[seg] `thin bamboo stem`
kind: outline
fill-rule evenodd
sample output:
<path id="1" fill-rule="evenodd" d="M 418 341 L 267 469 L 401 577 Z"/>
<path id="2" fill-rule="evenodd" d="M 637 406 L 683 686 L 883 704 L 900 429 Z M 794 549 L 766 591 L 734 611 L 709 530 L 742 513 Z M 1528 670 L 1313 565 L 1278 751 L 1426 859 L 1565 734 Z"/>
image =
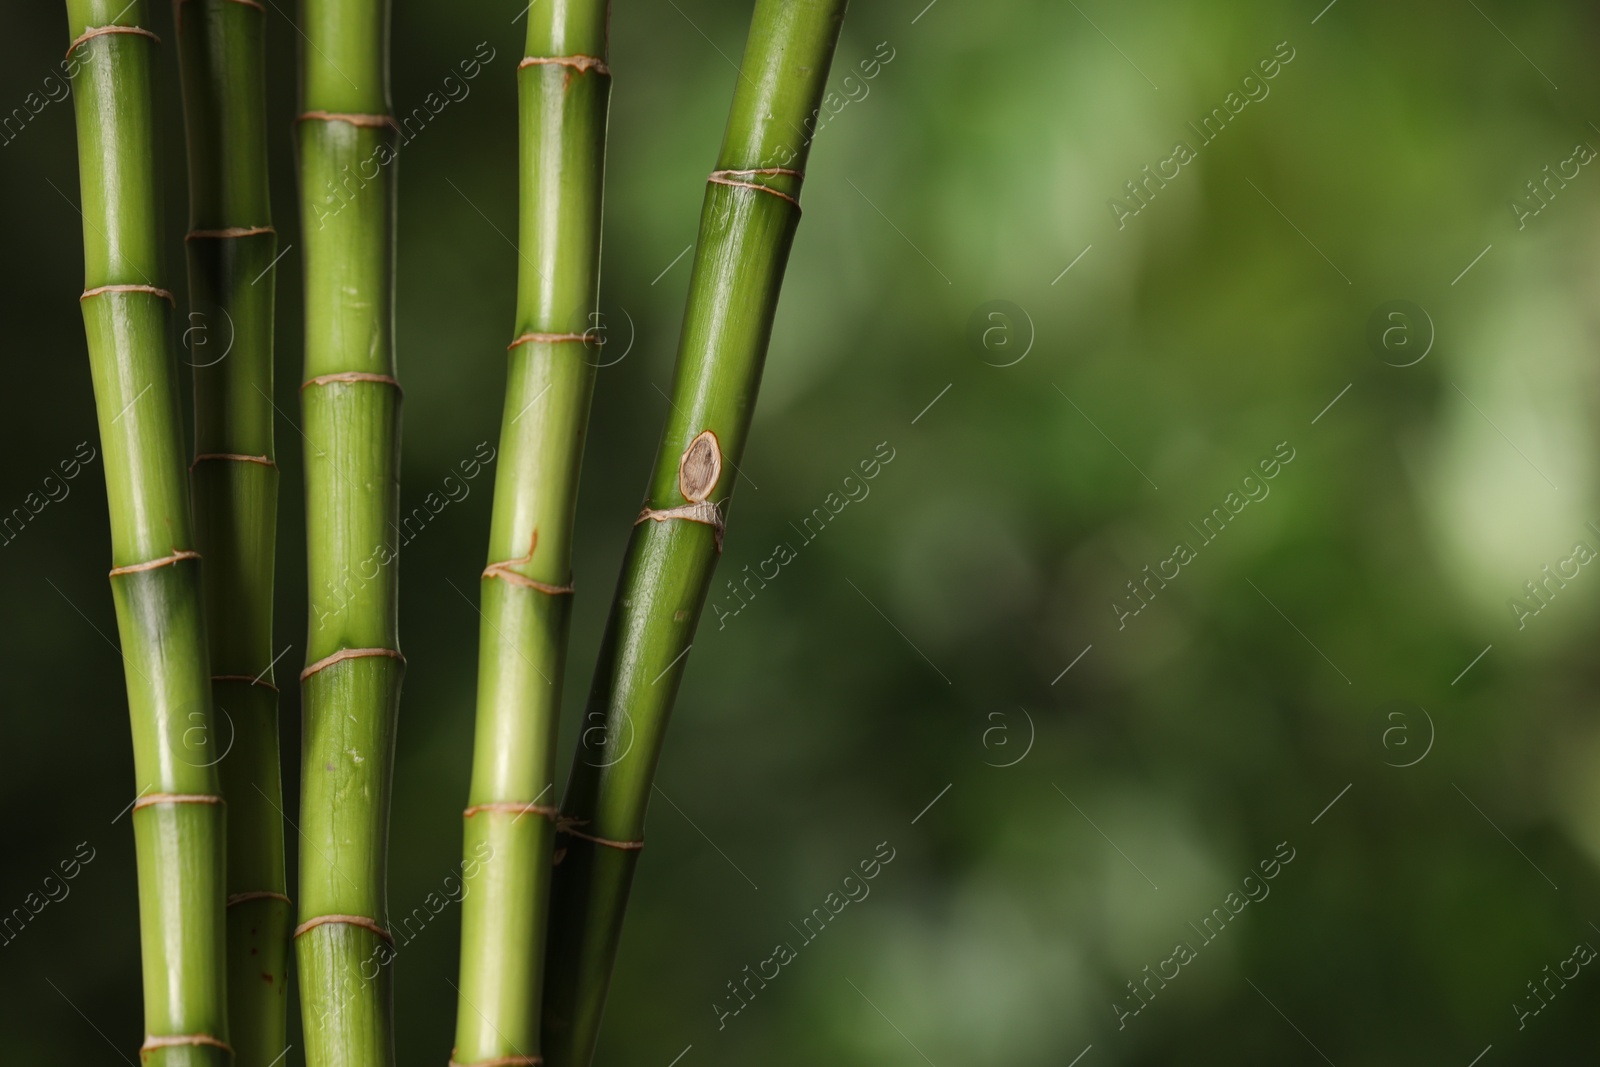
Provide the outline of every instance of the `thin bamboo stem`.
<path id="1" fill-rule="evenodd" d="M 188 148 L 190 208 L 186 245 L 191 298 L 186 347 L 195 382 L 195 460 L 191 469 L 197 540 L 206 561 L 203 577 L 215 718 L 227 754 L 217 768 L 228 807 L 227 911 L 229 1022 L 235 1067 L 271 1067 L 286 1049 L 287 965 L 292 912 L 286 885 L 276 686 L 272 682 L 272 604 L 278 475 L 273 442 L 273 316 L 277 241 L 270 217 L 265 116 L 265 9 L 228 0 L 179 0 L 175 12 Z"/>
<path id="2" fill-rule="evenodd" d="M 397 612 L 400 389 L 396 380 L 393 341 L 393 233 L 397 134 L 389 111 L 387 70 L 388 0 L 305 0 L 302 111 L 298 127 L 305 263 L 305 383 L 301 389 L 305 459 L 309 601 L 307 668 L 302 672 L 303 728 L 299 918 L 296 937 L 306 1058 L 310 1067 L 386 1067 L 393 1063 L 391 939 L 386 908 L 387 833 L 395 730 L 404 661 L 398 650 Z"/>
<path id="3" fill-rule="evenodd" d="M 602 189 L 610 78 L 606 62 L 608 0 L 553 0 L 529 7 L 525 57 L 519 66 L 521 215 L 517 318 L 511 345 L 487 567 L 483 574 L 477 724 L 472 782 L 464 822 L 464 869 L 477 868 L 462 900 L 463 934 L 454 1064 L 535 1062 L 540 1050 L 540 1001 L 553 834 L 555 748 L 571 601 L 571 543 L 580 466 L 597 362 L 587 341 L 598 299 Z"/>
<path id="4" fill-rule="evenodd" d="M 748 431 L 785 266 L 800 214 L 798 200 L 808 147 L 803 125 L 819 106 L 842 20 L 845 0 L 757 0 L 721 151 L 705 193 L 670 408 L 643 508 L 634 528 L 603 642 L 584 722 L 604 721 L 604 730 L 589 730 L 577 750 L 563 803 L 552 901 L 543 1024 L 546 1061 L 553 1067 L 587 1067 L 593 1056 L 662 739 L 721 545 L 725 517 Z"/>
<path id="5" fill-rule="evenodd" d="M 146 1037 L 141 1059 L 153 1067 L 223 1067 L 228 1063 L 224 915 L 225 823 L 215 764 L 219 750 L 213 728 L 199 558 L 192 538 L 175 361 L 167 343 L 170 294 L 162 285 L 151 73 L 159 40 L 148 28 L 143 0 L 68 0 L 70 66 L 82 66 L 75 83 L 85 258 L 84 318 L 107 481 L 113 562 L 111 582 L 124 658 L 138 791 L 132 814 L 137 860 Z"/>

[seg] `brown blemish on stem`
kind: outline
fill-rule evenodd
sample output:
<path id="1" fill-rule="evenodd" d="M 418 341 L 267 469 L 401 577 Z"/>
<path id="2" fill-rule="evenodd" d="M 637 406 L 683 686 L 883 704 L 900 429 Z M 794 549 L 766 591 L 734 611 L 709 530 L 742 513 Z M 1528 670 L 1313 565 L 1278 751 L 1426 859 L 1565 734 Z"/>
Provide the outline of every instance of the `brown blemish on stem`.
<path id="1" fill-rule="evenodd" d="M 250 891 L 229 895 L 226 899 L 225 906 L 230 907 L 243 903 L 258 900 L 275 900 L 293 904 L 291 900 L 287 895 L 273 891 Z"/>
<path id="2" fill-rule="evenodd" d="M 358 648 L 356 649 L 344 649 L 314 663 L 303 670 L 299 679 L 303 682 L 316 673 L 345 660 L 370 657 L 384 657 L 396 659 L 404 663 L 406 659 L 399 651 L 385 648 Z"/>
<path id="3" fill-rule="evenodd" d="M 125 34 L 144 36 L 160 44 L 160 38 L 153 32 L 142 27 L 110 25 L 111 26 L 92 27 L 73 40 L 66 53 L 68 59 L 78 46 L 93 38 L 104 35 Z"/>
<path id="4" fill-rule="evenodd" d="M 215 682 L 223 681 L 228 682 L 242 682 L 263 687 L 270 690 L 274 693 L 278 693 L 280 689 L 274 684 L 256 676 L 238 675 L 213 675 L 210 681 Z"/>
<path id="5" fill-rule="evenodd" d="M 271 226 L 256 226 L 252 227 L 231 227 L 220 229 L 200 229 L 189 231 L 184 240 L 238 238 L 266 234 L 276 234 L 275 229 Z M 236 3 L 244 0 L 235 0 Z"/>
<path id="6" fill-rule="evenodd" d="M 482 811 L 541 815 L 554 820 L 559 816 L 559 810 L 553 807 L 530 803 L 504 801 L 502 802 L 492 802 L 470 806 L 464 810 L 463 816 L 468 819 Z"/>
<path id="7" fill-rule="evenodd" d="M 175 298 L 171 292 L 151 285 L 139 284 L 111 284 L 85 290 L 80 296 L 80 302 L 93 297 L 110 293 L 146 293 L 155 295 L 167 301 L 175 307 Z"/>
<path id="8" fill-rule="evenodd" d="M 362 372 L 342 372 L 315 377 L 302 384 L 301 391 L 314 386 L 342 383 L 357 383 L 368 382 L 391 385 L 400 390 L 400 383 L 392 376 Z"/>
<path id="9" fill-rule="evenodd" d="M 524 344 L 535 343 L 551 344 L 575 342 L 586 343 L 591 339 L 591 335 L 586 333 L 547 333 L 530 332 L 521 335 L 506 347 L 508 351 Z"/>
<path id="10" fill-rule="evenodd" d="M 171 555 L 154 560 L 113 568 L 108 575 L 113 578 L 129 574 L 141 572 L 175 564 L 186 559 L 201 559 L 200 553 L 189 550 L 175 550 Z"/>
<path id="11" fill-rule="evenodd" d="M 275 463 L 270 457 L 241 454 L 217 453 L 209 453 L 207 454 L 197 454 L 191 464 L 190 470 L 193 471 L 196 466 L 203 461 L 227 461 L 252 463 L 270 467 L 276 467 Z"/>
<path id="12" fill-rule="evenodd" d="M 175 794 L 155 793 L 145 795 L 136 799 L 132 806 L 132 811 L 136 812 L 147 807 L 163 804 L 194 804 L 221 805 L 225 803 L 222 796 L 198 794 Z"/>
<path id="13" fill-rule="evenodd" d="M 330 914 L 316 917 L 305 922 L 296 927 L 292 937 L 297 938 L 319 926 L 327 924 L 353 925 L 373 932 L 389 943 L 394 944 L 394 938 L 388 931 L 371 919 L 360 916 L 341 914 Z"/>
<path id="14" fill-rule="evenodd" d="M 142 1059 L 144 1053 L 163 1048 L 190 1046 L 207 1046 L 222 1049 L 232 1056 L 233 1050 L 228 1044 L 209 1034 L 192 1034 L 190 1035 L 147 1035 L 140 1050 Z"/>
<path id="15" fill-rule="evenodd" d="M 398 126 L 393 117 L 387 114 L 383 115 L 329 112 L 320 110 L 313 110 L 301 114 L 296 121 L 310 121 L 343 122 L 354 126 L 379 128 L 386 127 L 398 130 Z"/>
<path id="16" fill-rule="evenodd" d="M 703 431 L 693 439 L 680 458 L 679 475 L 679 488 L 686 499 L 693 503 L 700 503 L 707 499 L 719 480 L 722 467 L 722 458 L 719 442 L 714 432 L 708 429 Z"/>

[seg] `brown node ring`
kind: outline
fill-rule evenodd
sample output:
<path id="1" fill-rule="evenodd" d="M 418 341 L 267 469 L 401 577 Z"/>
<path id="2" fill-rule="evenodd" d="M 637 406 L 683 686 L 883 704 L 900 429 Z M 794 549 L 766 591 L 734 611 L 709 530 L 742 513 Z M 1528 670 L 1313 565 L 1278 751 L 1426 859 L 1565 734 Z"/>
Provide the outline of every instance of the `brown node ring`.
<path id="1" fill-rule="evenodd" d="M 351 659 L 373 657 L 384 657 L 398 659 L 403 665 L 406 659 L 399 651 L 385 648 L 358 648 L 354 649 L 343 649 L 308 666 L 301 673 L 300 679 L 302 683 L 315 674 L 340 662 Z"/>
<path id="2" fill-rule="evenodd" d="M 491 812 L 527 814 L 538 814 L 554 821 L 559 815 L 559 808 L 528 802 L 501 801 L 472 805 L 463 811 L 464 818 L 470 818 L 481 812 Z"/>
<path id="3" fill-rule="evenodd" d="M 550 344 L 575 342 L 586 344 L 592 338 L 592 334 L 582 333 L 550 333 L 530 332 L 519 336 L 506 347 L 508 351 L 525 344 L 535 343 Z"/>
<path id="4" fill-rule="evenodd" d="M 171 292 L 152 285 L 138 284 L 110 284 L 87 289 L 80 296 L 80 302 L 99 295 L 115 293 L 146 293 L 160 297 L 175 307 L 175 298 Z"/>
<path id="5" fill-rule="evenodd" d="M 611 72 L 603 59 L 581 54 L 547 57 L 525 57 L 518 63 L 518 69 L 539 65 L 555 65 L 569 67 L 581 73 L 592 71 L 609 76 Z"/>
<path id="6" fill-rule="evenodd" d="M 316 917 L 305 922 L 296 927 L 293 933 L 294 938 L 298 938 L 316 927 L 327 924 L 352 925 L 370 931 L 389 943 L 395 943 L 392 934 L 373 920 L 362 916 L 342 914 L 330 914 Z"/>
<path id="7" fill-rule="evenodd" d="M 155 793 L 143 795 L 135 800 L 131 810 L 135 812 L 151 806 L 166 804 L 191 804 L 222 805 L 226 802 L 221 796 L 198 794 L 176 794 Z"/>
<path id="8" fill-rule="evenodd" d="M 66 57 L 70 58 L 73 51 L 80 45 L 93 38 L 105 35 L 128 34 L 146 37 L 160 44 L 160 38 L 153 32 L 143 27 L 110 25 L 89 28 L 72 41 L 66 53 Z"/>
<path id="9" fill-rule="evenodd" d="M 157 559 L 113 568 L 108 575 L 113 578 L 150 570 L 172 565 L 187 559 L 201 560 L 201 555 L 197 552 L 189 550 L 175 550 L 171 555 Z"/>
<path id="10" fill-rule="evenodd" d="M 189 231 L 185 237 L 186 241 L 201 239 L 218 239 L 237 238 L 277 233 L 272 226 L 254 226 L 252 227 L 230 227 L 219 229 L 197 229 Z M 234 0 L 234 2 L 244 2 L 244 0 Z"/>
<path id="11" fill-rule="evenodd" d="M 210 677 L 212 682 L 241 682 L 265 688 L 276 694 L 280 691 L 274 683 L 266 681 L 259 676 L 239 675 L 214 675 Z"/>
<path id="12" fill-rule="evenodd" d="M 275 463 L 270 457 L 242 454 L 220 453 L 196 454 L 190 466 L 191 471 L 203 461 L 226 461 L 251 463 L 271 467 L 276 467 Z"/>
<path id="13" fill-rule="evenodd" d="M 540 1067 L 544 1061 L 539 1055 L 517 1055 L 463 1063 L 455 1059 L 457 1049 L 452 1049 L 451 1057 L 448 1063 L 448 1067 Z"/>
<path id="14" fill-rule="evenodd" d="M 644 840 L 628 841 L 619 841 L 595 836 L 575 829 L 577 825 L 586 824 L 588 820 L 580 820 L 567 817 L 558 817 L 556 821 L 556 832 L 589 841 L 593 843 L 624 851 L 635 851 L 643 848 Z"/>
<path id="15" fill-rule="evenodd" d="M 742 180 L 740 176 L 770 175 L 783 174 L 803 178 L 799 172 L 782 168 L 767 168 L 758 170 L 720 170 L 711 172 L 707 180 L 712 183 L 755 190 L 767 193 L 789 202 L 799 208 L 800 204 L 796 197 L 773 187 L 752 181 Z"/>
<path id="16" fill-rule="evenodd" d="M 222 1049 L 232 1056 L 233 1052 L 231 1046 L 210 1034 L 172 1035 L 147 1035 L 140 1049 L 141 1054 L 163 1048 L 191 1046 L 207 1046 Z"/>
<path id="17" fill-rule="evenodd" d="M 230 895 L 226 898 L 225 906 L 229 907 L 257 900 L 274 900 L 292 904 L 291 899 L 286 895 L 273 891 L 250 891 Z"/>
<path id="18" fill-rule="evenodd" d="M 398 381 L 393 376 L 362 372 L 341 372 L 314 377 L 300 386 L 301 392 L 310 387 L 330 384 L 373 383 L 390 385 L 403 392 Z"/>
<path id="19" fill-rule="evenodd" d="M 392 116 L 385 114 L 381 115 L 331 112 L 320 110 L 306 111 L 297 117 L 297 121 L 343 122 L 358 127 L 400 129 Z"/>

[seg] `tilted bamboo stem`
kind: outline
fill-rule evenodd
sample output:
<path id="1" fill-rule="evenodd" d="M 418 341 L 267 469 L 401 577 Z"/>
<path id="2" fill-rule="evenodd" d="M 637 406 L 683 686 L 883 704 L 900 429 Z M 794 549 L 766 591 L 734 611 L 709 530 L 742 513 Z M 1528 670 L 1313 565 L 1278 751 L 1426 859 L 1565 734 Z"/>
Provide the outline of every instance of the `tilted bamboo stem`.
<path id="1" fill-rule="evenodd" d="M 175 10 L 188 146 L 190 214 L 186 241 L 191 308 L 186 337 L 195 386 L 195 459 L 191 469 L 197 541 L 206 561 L 202 570 L 218 745 L 228 749 L 218 768 L 228 806 L 227 913 L 229 1020 L 235 1067 L 270 1067 L 286 1049 L 287 961 L 292 909 L 286 890 L 276 687 L 271 679 L 273 582 L 278 475 L 273 446 L 273 316 L 277 239 L 270 220 L 265 119 L 264 8 L 234 0 L 180 0 Z"/>
<path id="2" fill-rule="evenodd" d="M 579 472 L 595 374 L 589 331 L 597 304 L 603 173 L 610 75 L 605 64 L 608 0 L 553 0 L 528 7 L 526 55 L 519 67 L 521 214 L 517 322 L 510 354 L 487 567 L 483 574 L 477 723 L 473 774 L 464 823 L 464 870 L 476 869 L 465 885 L 455 1064 L 538 1063 L 540 1003 L 554 818 L 554 757 L 571 601 L 571 543 Z"/>
<path id="3" fill-rule="evenodd" d="M 399 400 L 393 344 L 393 234 L 396 130 L 389 112 L 387 73 L 388 0 L 305 0 L 302 111 L 298 126 L 302 228 L 305 253 L 305 383 L 301 388 L 305 458 L 309 608 L 308 665 L 302 673 L 303 723 L 299 924 L 295 932 L 306 1056 L 309 1067 L 385 1067 L 393 1063 L 391 939 L 386 908 L 387 835 L 395 730 L 404 661 L 397 647 Z"/>
<path id="4" fill-rule="evenodd" d="M 75 83 L 85 256 L 85 291 L 81 297 L 107 482 L 113 561 L 111 582 L 124 658 L 138 790 L 132 813 L 137 860 L 146 1037 L 141 1058 L 152 1067 L 223 1067 L 229 1060 L 224 961 L 224 811 L 218 785 L 199 559 L 192 538 L 175 362 L 167 342 L 171 294 L 162 287 L 151 73 L 158 43 L 141 0 L 68 0 L 70 62 L 82 66 Z"/>
<path id="5" fill-rule="evenodd" d="M 552 902 L 544 1011 L 545 1057 L 551 1067 L 585 1067 L 592 1059 L 663 735 L 722 542 L 723 524 L 750 422 L 784 270 L 800 212 L 798 200 L 808 146 L 804 125 L 819 105 L 845 8 L 845 0 L 758 0 L 720 154 L 706 189 L 670 408 L 643 509 L 635 522 L 584 718 L 606 723 L 579 744 L 563 801 Z"/>

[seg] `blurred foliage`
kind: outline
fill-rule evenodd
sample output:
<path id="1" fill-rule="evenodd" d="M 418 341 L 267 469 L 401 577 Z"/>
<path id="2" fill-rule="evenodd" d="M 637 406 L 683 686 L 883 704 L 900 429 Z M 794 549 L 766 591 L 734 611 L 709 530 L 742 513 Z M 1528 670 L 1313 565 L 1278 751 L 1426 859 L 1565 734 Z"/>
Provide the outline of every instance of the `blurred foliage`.
<path id="1" fill-rule="evenodd" d="M 765 1063 L 1066 1065 L 1201 1063 L 1468 1064 L 1592 1062 L 1600 1043 L 1587 1014 L 1600 989 L 1586 969 L 1533 1017 L 1529 986 L 1600 934 L 1600 735 L 1592 645 L 1600 580 L 1586 565 L 1522 626 L 1507 602 L 1598 534 L 1594 482 L 1600 175 L 1585 165 L 1522 227 L 1510 203 L 1583 142 L 1598 146 L 1593 7 L 1574 3 L 1076 2 L 856 4 L 831 80 L 854 98 L 821 132 L 717 589 L 790 541 L 798 556 L 721 627 L 708 611 L 678 704 L 609 1012 L 603 1063 Z M 0 908 L 18 907 L 85 840 L 97 857 L 0 952 L 0 1041 L 6 1062 L 111 1062 L 141 1039 L 128 786 L 131 770 L 98 461 L 0 549 L 5 827 Z M 571 748 L 616 570 L 664 411 L 704 173 L 714 161 L 749 4 L 673 0 L 616 5 L 603 303 L 618 362 L 600 375 L 582 494 L 565 743 Z M 496 55 L 401 160 L 399 327 L 407 510 L 498 429 L 514 279 L 516 5 L 398 4 L 394 21 L 394 104 L 408 112 L 484 40 Z M 95 428 L 81 323 L 76 161 L 70 103 L 49 103 L 0 149 L 13 399 L 5 424 L 0 507 L 18 506 Z M 408 911 L 460 863 L 489 481 L 481 479 L 406 549 L 402 625 L 408 670 L 393 815 L 391 909 Z M 278 671 L 292 796 L 305 611 L 298 419 L 301 278 L 296 247 L 278 265 L 282 497 Z M 401 1062 L 442 1063 L 451 1044 L 457 919 L 447 911 L 396 960 Z M 18 7 L 0 49 L 0 104 L 19 107 L 53 70 L 66 38 L 59 9 Z M 291 140 L 297 32 L 270 4 L 276 214 L 283 246 L 299 245 Z M 811 945 L 793 927 L 882 841 L 896 857 Z M 1283 441 L 1296 457 L 1207 545 L 1191 529 Z M 1195 926 L 1283 842 L 1296 857 L 1207 947 Z M 1295 55 L 1211 144 L 1190 130 L 1282 43 Z M 181 292 L 182 151 L 174 72 L 167 70 L 170 284 Z M 795 529 L 883 441 L 896 458 L 809 543 Z M 1180 140 L 1197 154 L 1120 229 L 1108 202 Z M 1366 339 L 1374 310 L 1400 298 L 1426 309 L 1402 335 L 1432 348 L 1411 367 Z M 1182 540 L 1197 554 L 1122 627 L 1114 605 Z M 718 1003 L 782 941 L 799 955 L 718 1030 Z M 1182 940 L 1199 951 L 1136 1017 L 1130 988 Z M 883 42 L 894 55 L 868 82 L 842 81 Z"/>

